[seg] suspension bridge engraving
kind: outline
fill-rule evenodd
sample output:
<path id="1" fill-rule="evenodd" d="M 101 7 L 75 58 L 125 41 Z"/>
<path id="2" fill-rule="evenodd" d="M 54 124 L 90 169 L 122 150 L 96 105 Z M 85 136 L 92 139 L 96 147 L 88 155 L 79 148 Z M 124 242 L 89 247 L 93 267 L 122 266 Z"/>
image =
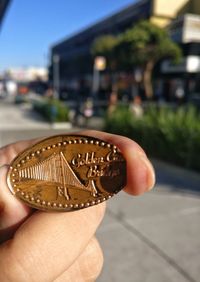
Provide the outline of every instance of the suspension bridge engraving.
<path id="1" fill-rule="evenodd" d="M 19 175 L 20 179 L 47 181 L 56 184 L 57 193 L 57 197 L 63 197 L 67 200 L 70 200 L 69 189 L 67 188 L 72 186 L 75 188 L 81 189 L 85 191 L 89 191 L 93 197 L 97 197 L 97 190 L 93 179 L 88 179 L 87 185 L 82 184 L 81 182 L 69 164 L 64 155 L 63 152 L 57 154 L 53 154 L 45 160 L 42 161 L 35 165 L 24 168 L 19 170 Z"/>

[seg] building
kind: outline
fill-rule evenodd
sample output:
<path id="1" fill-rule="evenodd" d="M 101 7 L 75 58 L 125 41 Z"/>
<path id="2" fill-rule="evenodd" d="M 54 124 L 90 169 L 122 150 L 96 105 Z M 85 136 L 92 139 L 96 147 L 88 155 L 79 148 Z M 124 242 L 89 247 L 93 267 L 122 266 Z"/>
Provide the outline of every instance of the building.
<path id="1" fill-rule="evenodd" d="M 10 4 L 11 1 L 9 0 L 1 0 L 0 3 L 0 27 L 1 29 L 2 22 L 7 9 L 9 4 Z"/>
<path id="2" fill-rule="evenodd" d="M 199 0 L 141 0 L 114 14 L 81 31 L 78 33 L 54 45 L 51 50 L 51 56 L 50 79 L 62 91 L 84 89 L 87 94 L 91 89 L 93 69 L 93 59 L 91 55 L 91 47 L 94 39 L 101 35 L 110 34 L 117 34 L 122 32 L 136 23 L 140 20 L 147 19 L 161 27 L 165 28 L 170 26 L 172 38 L 182 46 L 184 51 L 184 56 L 193 55 L 193 49 L 198 46 L 200 40 L 198 31 L 198 27 L 196 27 L 196 15 L 200 14 L 200 5 Z M 161 67 L 161 71 L 165 76 L 166 72 L 166 62 L 165 65 Z M 193 43 L 195 41 L 191 48 L 191 42 Z M 191 15 L 184 16 L 189 13 Z M 200 55 L 195 53 L 195 56 Z M 193 30 L 191 34 L 191 29 Z"/>
<path id="3" fill-rule="evenodd" d="M 183 94 L 185 100 L 192 99 L 198 94 L 200 97 L 200 16 L 193 14 L 184 14 L 172 22 L 169 27 L 171 38 L 181 46 L 183 54 L 183 59 L 180 64 L 175 65 L 170 61 L 163 61 L 160 66 L 159 72 L 157 76 L 162 82 L 161 88 L 164 96 L 166 100 L 170 101 L 179 98 L 176 97 L 179 92 Z"/>
<path id="4" fill-rule="evenodd" d="M 48 87 L 48 72 L 46 68 L 40 67 L 32 67 L 24 68 L 26 67 L 22 68 L 10 68 L 4 71 L 2 71 L 1 75 L 1 79 L 5 89 L 6 89 L 7 94 L 16 94 L 18 89 L 18 93 L 22 94 L 22 92 L 27 94 L 30 91 L 32 91 L 39 94 L 44 94 Z"/>
<path id="5" fill-rule="evenodd" d="M 36 80 L 47 82 L 48 77 L 48 73 L 46 68 L 40 67 L 30 67 L 26 68 L 11 68 L 6 70 L 4 76 L 5 78 L 6 76 L 8 80 L 9 79 L 13 80 L 17 82 L 27 82 L 38 81 Z"/>

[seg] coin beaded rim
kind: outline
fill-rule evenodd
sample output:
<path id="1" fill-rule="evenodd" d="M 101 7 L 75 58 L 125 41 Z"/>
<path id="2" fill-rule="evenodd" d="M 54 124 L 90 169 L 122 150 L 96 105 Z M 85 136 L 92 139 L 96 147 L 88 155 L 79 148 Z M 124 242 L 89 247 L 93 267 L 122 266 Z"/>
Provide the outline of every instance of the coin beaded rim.
<path id="1" fill-rule="evenodd" d="M 57 135 L 48 137 L 29 147 L 31 152 L 22 159 L 20 161 L 17 165 L 13 167 L 12 164 L 9 168 L 7 176 L 7 181 L 9 188 L 13 195 L 17 195 L 19 200 L 21 200 L 26 204 L 34 208 L 39 208 L 43 210 L 48 210 L 49 206 L 55 208 L 51 211 L 66 211 L 66 209 L 75 210 L 84 208 L 96 205 L 109 199 L 113 197 L 113 195 L 117 194 L 121 189 L 117 189 L 113 192 L 105 192 L 110 195 L 104 195 L 95 200 L 91 200 L 84 202 L 73 204 L 69 203 L 69 204 L 56 203 L 55 201 L 49 201 L 41 200 L 32 196 L 30 196 L 19 188 L 17 188 L 19 184 L 15 184 L 16 181 L 15 176 L 16 176 L 15 172 L 17 172 L 19 168 L 36 156 L 42 153 L 47 150 L 55 149 L 56 147 L 67 146 L 74 144 L 88 144 L 96 146 L 105 147 L 109 148 L 115 153 L 121 153 L 119 149 L 116 145 L 107 142 L 92 136 L 74 135 L 70 135 L 64 134 L 66 135 Z M 57 138 L 60 137 L 67 137 L 76 138 L 71 140 L 61 141 L 55 143 L 44 147 L 39 150 L 31 151 L 31 147 L 32 148 L 52 138 Z M 13 164 L 18 157 L 17 155 L 12 162 Z M 22 154 L 28 150 L 26 149 L 19 154 Z M 25 199 L 29 200 L 31 203 L 25 201 Z"/>

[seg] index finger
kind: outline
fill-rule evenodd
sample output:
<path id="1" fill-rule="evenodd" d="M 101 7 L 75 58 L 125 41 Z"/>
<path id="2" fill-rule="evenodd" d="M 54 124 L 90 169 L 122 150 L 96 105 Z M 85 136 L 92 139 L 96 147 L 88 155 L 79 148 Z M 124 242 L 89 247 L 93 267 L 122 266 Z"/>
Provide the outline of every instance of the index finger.
<path id="1" fill-rule="evenodd" d="M 151 190 L 155 183 L 155 175 L 153 167 L 147 157 L 144 151 L 137 143 L 130 139 L 122 136 L 107 133 L 98 131 L 89 130 L 75 133 L 78 134 L 96 137 L 105 141 L 113 144 L 117 146 L 126 160 L 127 164 L 127 184 L 124 190 L 130 194 L 135 195 L 140 195 L 146 191 Z M 16 155 L 28 147 L 36 143 L 42 139 L 36 139 L 18 142 L 5 147 L 0 150 L 0 166 L 5 164 L 9 164 Z"/>
<path id="2" fill-rule="evenodd" d="M 33 139 L 29 140 L 14 142 L 16 143 L 9 144 L 1 148 L 0 149 L 0 167 L 6 165 L 10 164 L 13 159 L 21 152 L 30 146 L 33 145 L 38 142 L 41 138 L 40 139 L 36 138 L 38 139 Z"/>

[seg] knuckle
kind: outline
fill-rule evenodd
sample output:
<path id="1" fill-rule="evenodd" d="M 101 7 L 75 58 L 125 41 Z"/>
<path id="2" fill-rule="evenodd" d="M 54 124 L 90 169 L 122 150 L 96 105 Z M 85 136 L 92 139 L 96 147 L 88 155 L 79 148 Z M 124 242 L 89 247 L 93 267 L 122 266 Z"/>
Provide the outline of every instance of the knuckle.
<path id="1" fill-rule="evenodd" d="M 66 272 L 63 273 L 53 281 L 56 282 L 76 282 L 87 282 L 96 281 L 101 271 L 103 264 L 103 255 L 100 246 L 98 242 L 95 238 L 92 238 L 88 245 L 86 247 L 83 252 L 71 266 L 64 271 Z"/>
<path id="2" fill-rule="evenodd" d="M 76 212 L 79 213 L 80 217 L 81 217 L 82 221 L 81 221 L 83 225 L 88 227 L 90 229 L 97 229 L 98 226 L 102 220 L 105 213 L 105 209 L 106 205 L 105 202 L 99 204 Z M 94 230 L 93 231 L 94 233 Z"/>
<path id="3" fill-rule="evenodd" d="M 98 221 L 101 221 L 105 213 L 105 210 L 106 206 L 105 202 L 102 203 L 95 206 L 94 206 L 90 208 L 94 210 L 93 216 L 94 215 Z"/>
<path id="4" fill-rule="evenodd" d="M 88 281 L 95 281 L 99 275 L 102 269 L 103 265 L 103 254 L 100 246 L 97 240 L 98 239 L 93 238 L 88 245 L 82 255 L 80 263 L 81 271 L 87 282 Z"/>

